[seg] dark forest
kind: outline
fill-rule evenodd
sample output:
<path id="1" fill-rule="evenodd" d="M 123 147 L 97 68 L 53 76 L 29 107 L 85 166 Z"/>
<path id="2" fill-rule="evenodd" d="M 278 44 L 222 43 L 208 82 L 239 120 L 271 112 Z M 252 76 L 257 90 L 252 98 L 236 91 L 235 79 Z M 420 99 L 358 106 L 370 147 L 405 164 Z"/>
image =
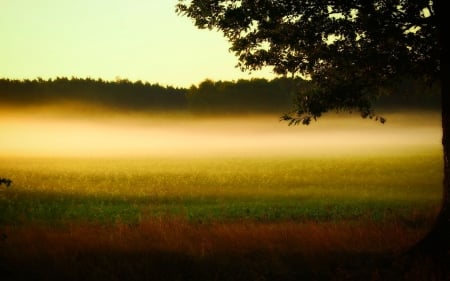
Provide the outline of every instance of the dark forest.
<path id="1" fill-rule="evenodd" d="M 219 81 L 205 80 L 198 85 L 193 85 L 189 88 L 179 88 L 139 81 L 132 82 L 126 79 L 119 79 L 115 81 L 106 81 L 101 79 L 57 77 L 59 78 L 45 80 L 41 78 L 26 80 L 0 79 L 0 105 L 5 106 L 38 106 L 65 103 L 72 103 L 87 104 L 122 111 L 162 112 L 171 111 L 187 111 L 192 113 L 211 114 L 276 113 L 281 113 L 289 110 L 295 98 L 314 85 L 309 81 L 301 79 L 277 78 L 272 80 L 258 79 L 231 81 Z M 399 83 L 397 90 L 403 95 L 385 95 L 381 93 L 379 99 L 374 102 L 375 108 L 381 110 L 421 109 L 428 110 L 439 110 L 439 98 L 437 90 L 409 81 Z"/>

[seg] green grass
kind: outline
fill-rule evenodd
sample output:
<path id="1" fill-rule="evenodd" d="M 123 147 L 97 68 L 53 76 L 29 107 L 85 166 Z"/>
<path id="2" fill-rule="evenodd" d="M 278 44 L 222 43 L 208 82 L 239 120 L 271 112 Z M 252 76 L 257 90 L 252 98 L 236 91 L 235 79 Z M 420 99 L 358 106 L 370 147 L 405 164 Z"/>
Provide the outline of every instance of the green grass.
<path id="1" fill-rule="evenodd" d="M 343 153 L 332 156 L 261 157 L 173 158 L 110 159 L 104 158 L 0 158 L 0 176 L 13 180 L 12 187 L 0 189 L 0 232 L 2 236 L 0 256 L 0 271 L 7 280 L 205 280 L 438 280 L 435 266 L 420 262 L 403 266 L 394 262 L 397 256 L 419 240 L 430 228 L 441 201 L 443 169 L 440 149 L 423 149 L 390 153 L 355 153 L 347 157 Z"/>
<path id="2" fill-rule="evenodd" d="M 397 220 L 408 223 L 421 223 L 435 213 L 439 205 L 441 195 L 442 165 L 440 151 L 423 149 L 419 151 L 366 156 L 356 155 L 345 157 L 308 157 L 186 158 L 111 159 L 65 158 L 2 158 L 0 164 L 0 176 L 13 179 L 13 185 L 8 189 L 3 188 L 0 192 L 0 223 L 5 224 L 23 224 L 32 222 L 47 223 L 62 223 L 75 220 L 81 221 L 138 223 L 142 220 L 168 216 L 185 218 L 197 222 L 241 220 L 271 221 L 290 220 L 301 221 L 372 220 Z"/>

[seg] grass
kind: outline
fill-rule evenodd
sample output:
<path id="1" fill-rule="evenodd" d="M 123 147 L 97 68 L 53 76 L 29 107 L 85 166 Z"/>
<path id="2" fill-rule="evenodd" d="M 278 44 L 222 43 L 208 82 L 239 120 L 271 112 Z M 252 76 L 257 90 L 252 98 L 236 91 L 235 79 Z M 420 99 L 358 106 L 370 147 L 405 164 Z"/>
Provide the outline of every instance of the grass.
<path id="1" fill-rule="evenodd" d="M 344 158 L 276 158 L 126 159 L 2 159 L 0 166 L 0 172 L 13 180 L 13 187 L 2 192 L 0 204 L 0 221 L 5 224 L 16 224 L 32 222 L 63 222 L 67 220 L 81 220 L 107 222 L 117 221 L 134 223 L 159 216 L 177 216 L 196 221 L 208 221 L 245 219 L 263 221 L 291 220 L 308 221 L 330 221 L 344 219 L 383 219 L 394 216 L 405 218 L 409 216 L 434 210 L 440 199 L 441 193 L 442 163 L 438 152 L 426 151 L 414 154 L 374 156 L 367 158 L 355 156 Z"/>
<path id="2" fill-rule="evenodd" d="M 7 280 L 105 280 L 383 280 L 398 280 L 409 276 L 409 280 L 421 280 L 433 271 L 391 271 L 391 260 L 420 239 L 430 228 L 439 206 L 442 189 L 442 162 L 440 151 L 433 149 L 380 154 L 323 157 L 305 156 L 288 157 L 150 158 L 3 158 L 0 162 L 0 175 L 13 179 L 13 186 L 0 192 L 0 227 L 6 238 L 1 243 L 0 266 Z"/>
<path id="3" fill-rule="evenodd" d="M 10 276 L 18 279 L 61 280 L 237 280 L 330 280 L 333 276 L 338 280 L 347 280 L 346 275 L 356 273 L 350 266 L 359 266 L 357 280 L 363 275 L 373 276 L 372 266 L 378 266 L 379 260 L 394 256 L 418 240 L 423 234 L 423 230 L 407 229 L 394 224 L 355 223 L 346 222 L 308 223 L 283 222 L 261 223 L 248 221 L 202 224 L 193 224 L 185 220 L 164 218 L 164 220 L 149 220 L 134 226 L 119 223 L 114 225 L 76 224 L 64 228 L 33 225 L 11 227 L 5 228 L 9 238 L 4 253 L 12 263 Z"/>

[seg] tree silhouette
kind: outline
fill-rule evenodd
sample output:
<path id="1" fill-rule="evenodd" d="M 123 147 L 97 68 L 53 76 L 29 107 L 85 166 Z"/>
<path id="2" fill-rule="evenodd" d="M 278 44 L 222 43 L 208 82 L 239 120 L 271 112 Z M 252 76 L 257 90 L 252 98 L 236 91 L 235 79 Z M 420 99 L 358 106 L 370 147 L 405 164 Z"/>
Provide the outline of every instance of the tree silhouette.
<path id="1" fill-rule="evenodd" d="M 266 66 L 273 67 L 274 72 L 283 75 L 301 76 L 310 79 L 315 86 L 309 92 L 298 95 L 293 112 L 282 117 L 291 124 L 308 124 L 329 110 L 358 111 L 364 117 L 385 121 L 375 113 L 372 104 L 378 97 L 387 93 L 396 95 L 395 86 L 404 79 L 420 80 L 430 85 L 439 85 L 441 93 L 444 159 L 444 182 L 442 207 L 432 230 L 417 248 L 423 253 L 448 258 L 450 246 L 450 174 L 449 159 L 450 137 L 450 95 L 448 91 L 449 67 L 448 46 L 444 21 L 446 11 L 444 1 L 420 0 L 309 0 L 305 1 L 289 0 L 179 0 L 175 10 L 179 14 L 191 18 L 199 29 L 219 29 L 231 44 L 231 49 L 238 58 L 238 66 L 245 70 L 254 70 Z"/>
<path id="2" fill-rule="evenodd" d="M 11 180 L 7 178 L 0 178 L 0 186 L 3 184 L 5 184 L 6 187 L 10 187 L 11 183 L 12 185 L 12 180 Z"/>

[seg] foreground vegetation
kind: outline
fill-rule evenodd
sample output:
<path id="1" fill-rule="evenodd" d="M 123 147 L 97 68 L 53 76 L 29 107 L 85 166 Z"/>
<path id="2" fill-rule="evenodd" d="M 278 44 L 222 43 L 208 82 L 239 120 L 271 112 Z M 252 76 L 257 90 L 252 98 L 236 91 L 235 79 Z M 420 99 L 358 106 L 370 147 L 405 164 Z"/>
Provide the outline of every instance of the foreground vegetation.
<path id="1" fill-rule="evenodd" d="M 422 152 L 368 157 L 356 156 L 326 158 L 322 157 L 275 158 L 196 158 L 110 159 L 2 159 L 0 166 L 1 173 L 14 180 L 14 187 L 3 191 L 0 208 L 0 220 L 3 224 L 48 223 L 62 223 L 69 220 L 93 221 L 103 223 L 117 222 L 134 223 L 164 216 L 175 216 L 195 222 L 239 220 L 272 221 L 288 220 L 301 221 L 328 221 L 365 219 L 379 221 L 395 219 L 405 221 L 415 220 L 419 214 L 428 214 L 438 206 L 441 194 L 442 163 L 438 151 L 420 151 Z"/>
<path id="2" fill-rule="evenodd" d="M 0 163 L 0 173 L 14 180 L 12 186 L 0 192 L 0 215 L 2 238 L 0 264 L 7 280 L 26 280 L 31 277 L 44 280 L 121 280 L 201 280 L 362 280 L 382 278 L 419 280 L 425 276 L 440 276 L 441 273 L 408 266 L 409 270 L 392 270 L 391 260 L 420 239 L 429 229 L 438 210 L 441 196 L 442 161 L 438 150 L 429 148 L 415 151 L 380 154 L 343 156 L 254 157 L 109 159 L 105 158 L 4 158 Z"/>
<path id="3" fill-rule="evenodd" d="M 143 221 L 137 225 L 119 223 L 107 225 L 87 223 L 71 223 L 65 227 L 35 225 L 7 226 L 4 231 L 8 237 L 2 243 L 2 280 L 281 280 L 438 280 L 439 272 L 435 272 L 433 267 L 402 266 L 392 263 L 408 248 L 425 234 L 427 226 L 411 227 L 394 222 L 385 223 L 336 221 L 332 222 L 267 222 L 263 223 L 252 221 L 218 222 L 200 224 L 174 218 L 163 218 Z"/>

